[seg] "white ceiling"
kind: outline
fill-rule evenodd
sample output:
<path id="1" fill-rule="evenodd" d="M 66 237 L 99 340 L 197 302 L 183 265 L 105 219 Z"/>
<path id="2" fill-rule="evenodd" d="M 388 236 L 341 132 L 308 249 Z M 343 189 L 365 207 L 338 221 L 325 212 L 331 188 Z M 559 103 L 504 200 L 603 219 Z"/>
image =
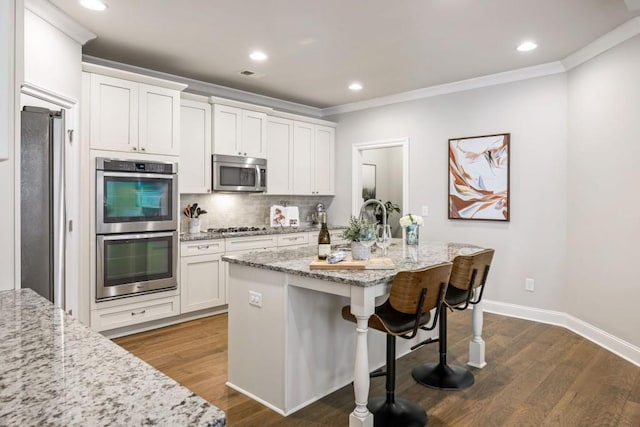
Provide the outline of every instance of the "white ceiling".
<path id="1" fill-rule="evenodd" d="M 560 60 L 639 14 L 640 10 L 630 11 L 623 0 L 266 0 L 106 0 L 108 9 L 100 14 L 80 7 L 77 0 L 50 0 L 54 4 L 98 36 L 86 45 L 83 52 L 89 55 L 191 78 L 321 108 L 329 107 Z M 516 52 L 515 47 L 525 39 L 535 40 L 540 48 L 528 53 Z M 261 49 L 270 56 L 264 63 L 253 62 L 247 56 L 253 49 Z M 365 88 L 357 94 L 347 90 L 348 83 L 358 80 Z M 250 78 L 237 74 L 245 68 L 263 76 Z"/>

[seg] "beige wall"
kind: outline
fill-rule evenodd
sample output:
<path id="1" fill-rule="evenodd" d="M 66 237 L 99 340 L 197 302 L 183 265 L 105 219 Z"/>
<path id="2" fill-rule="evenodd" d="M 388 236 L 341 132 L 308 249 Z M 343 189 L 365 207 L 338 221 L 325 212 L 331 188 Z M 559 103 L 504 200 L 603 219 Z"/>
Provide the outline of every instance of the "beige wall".
<path id="1" fill-rule="evenodd" d="M 640 346 L 640 316 L 637 306 L 640 299 L 640 277 L 638 268 L 640 259 L 640 198 L 637 193 L 640 180 L 640 36 L 636 36 L 571 71 L 568 76 L 569 125 L 568 160 L 568 277 L 566 293 L 567 312 L 636 346 Z"/>
<path id="2" fill-rule="evenodd" d="M 422 205 L 428 206 L 430 213 L 420 234 L 428 239 L 467 242 L 495 248 L 496 254 L 486 297 L 498 301 L 553 310 L 564 310 L 562 298 L 566 281 L 566 231 L 567 215 L 566 192 L 566 140 L 567 130 L 566 75 L 560 74 L 551 76 L 408 102 L 330 117 L 340 123 L 337 129 L 337 181 L 346 185 L 338 186 L 332 209 L 335 218 L 348 218 L 351 208 L 351 149 L 353 143 L 408 137 L 410 141 L 409 187 L 409 208 L 411 212 L 420 212 Z M 455 221 L 447 219 L 447 147 L 449 138 L 490 134 L 510 131 L 512 137 L 511 158 L 511 223 L 479 221 Z M 526 292 L 524 286 L 527 277 L 535 279 L 536 289 L 534 293 Z"/>

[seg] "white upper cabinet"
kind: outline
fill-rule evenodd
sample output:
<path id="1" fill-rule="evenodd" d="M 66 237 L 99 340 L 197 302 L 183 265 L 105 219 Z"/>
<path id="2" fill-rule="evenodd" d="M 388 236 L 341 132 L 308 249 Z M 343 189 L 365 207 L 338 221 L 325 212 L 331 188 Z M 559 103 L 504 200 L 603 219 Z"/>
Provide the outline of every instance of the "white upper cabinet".
<path id="1" fill-rule="evenodd" d="M 293 195 L 334 195 L 335 191 L 335 129 L 331 127 L 298 121 L 294 122 L 293 153 L 292 167 L 293 171 Z"/>
<path id="2" fill-rule="evenodd" d="M 180 192 L 194 194 L 211 192 L 211 107 L 208 102 L 201 102 L 183 99 L 181 100 L 180 121 L 181 136 L 180 143 L 179 180 Z"/>
<path id="3" fill-rule="evenodd" d="M 313 177 L 313 161 L 312 157 L 313 151 L 314 129 L 314 125 L 309 123 L 295 121 L 294 126 L 293 153 L 293 194 L 298 195 L 306 195 L 313 194 L 313 185 L 312 181 Z"/>
<path id="4" fill-rule="evenodd" d="M 267 190 L 269 194 L 293 194 L 293 182 L 292 184 L 293 172 L 292 168 L 293 162 L 293 126 L 294 122 L 292 120 L 273 117 L 268 117 L 267 122 Z"/>
<path id="5" fill-rule="evenodd" d="M 319 125 L 315 125 L 314 157 L 313 162 L 313 172 L 314 176 L 313 183 L 313 194 L 320 195 L 333 195 L 335 191 L 335 128 Z"/>
<path id="6" fill-rule="evenodd" d="M 265 158 L 267 154 L 266 141 L 266 114 L 225 105 L 215 104 L 213 115 L 213 152 L 217 154 Z"/>
<path id="7" fill-rule="evenodd" d="M 242 130 L 241 134 L 242 146 L 242 152 L 244 156 L 252 157 L 265 158 L 267 154 L 266 123 L 266 115 L 265 113 L 243 110 L 242 115 Z"/>
<path id="8" fill-rule="evenodd" d="M 92 149 L 129 152 L 137 152 L 176 156 L 180 154 L 180 91 L 187 86 L 175 83 L 91 64 L 83 64 L 83 68 L 90 73 L 89 87 L 90 103 L 90 145 Z"/>
<path id="9" fill-rule="evenodd" d="M 90 130 L 91 148 L 119 151 L 138 151 L 138 108 L 139 104 L 138 83 L 96 74 L 91 74 L 90 82 Z"/>
<path id="10" fill-rule="evenodd" d="M 157 154 L 180 155 L 180 96 L 178 91 L 144 84 L 139 84 L 139 151 Z"/>
<path id="11" fill-rule="evenodd" d="M 242 110 L 239 108 L 216 104 L 214 107 L 214 117 L 213 124 L 214 128 L 213 151 L 215 154 L 234 155 L 242 155 L 240 146 L 241 140 L 241 130 Z"/>

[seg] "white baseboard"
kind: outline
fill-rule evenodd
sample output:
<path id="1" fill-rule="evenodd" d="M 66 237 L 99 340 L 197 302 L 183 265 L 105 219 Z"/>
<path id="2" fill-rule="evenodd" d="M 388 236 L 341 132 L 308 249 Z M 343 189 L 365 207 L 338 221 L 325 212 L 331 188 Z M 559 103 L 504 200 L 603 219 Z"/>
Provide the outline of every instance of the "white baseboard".
<path id="1" fill-rule="evenodd" d="M 236 391 L 241 393 L 250 398 L 258 402 L 279 414 L 286 417 L 289 413 L 285 413 L 282 409 L 277 407 L 261 398 L 247 391 L 240 387 L 239 387 L 228 381 L 224 384 L 229 387 Z"/>
<path id="2" fill-rule="evenodd" d="M 563 327 L 591 341 L 607 350 L 640 367 L 640 348 L 608 333 L 592 325 L 566 313 L 488 300 L 484 300 L 482 305 L 484 311 L 505 316 L 519 318 Z"/>

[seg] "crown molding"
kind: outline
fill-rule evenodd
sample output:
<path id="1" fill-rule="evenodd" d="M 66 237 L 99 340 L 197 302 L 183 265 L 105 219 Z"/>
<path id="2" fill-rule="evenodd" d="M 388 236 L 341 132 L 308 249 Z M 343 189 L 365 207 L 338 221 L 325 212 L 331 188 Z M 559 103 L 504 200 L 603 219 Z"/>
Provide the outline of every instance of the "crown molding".
<path id="1" fill-rule="evenodd" d="M 93 33 L 78 23 L 48 1 L 44 0 L 25 0 L 24 4 L 25 8 L 49 23 L 67 35 L 80 44 L 83 45 L 88 41 L 98 37 Z"/>
<path id="2" fill-rule="evenodd" d="M 182 91 L 188 86 L 186 84 L 180 83 L 143 74 L 135 73 L 115 68 L 90 63 L 82 62 L 82 70 L 86 72 L 99 74 L 111 77 L 117 78 L 153 85 L 175 90 Z"/>
<path id="3" fill-rule="evenodd" d="M 640 34 L 640 17 L 636 17 L 621 25 L 565 58 L 561 62 L 567 71 L 579 65 L 588 61 L 619 44 L 639 34 Z"/>
<path id="4" fill-rule="evenodd" d="M 305 105 L 227 87 L 158 71 L 105 59 L 87 55 L 83 55 L 84 62 L 108 67 L 150 76 L 181 83 L 188 85 L 187 92 L 193 93 L 199 95 L 219 97 L 246 103 L 260 105 L 286 112 L 319 118 L 321 115 L 321 109 Z"/>
<path id="5" fill-rule="evenodd" d="M 566 71 L 560 62 L 552 62 L 550 63 L 504 72 L 474 78 L 405 92 L 358 102 L 351 103 L 322 109 L 322 115 L 323 117 L 393 104 L 426 98 L 474 89 L 502 84 L 539 77 L 562 73 Z"/>

